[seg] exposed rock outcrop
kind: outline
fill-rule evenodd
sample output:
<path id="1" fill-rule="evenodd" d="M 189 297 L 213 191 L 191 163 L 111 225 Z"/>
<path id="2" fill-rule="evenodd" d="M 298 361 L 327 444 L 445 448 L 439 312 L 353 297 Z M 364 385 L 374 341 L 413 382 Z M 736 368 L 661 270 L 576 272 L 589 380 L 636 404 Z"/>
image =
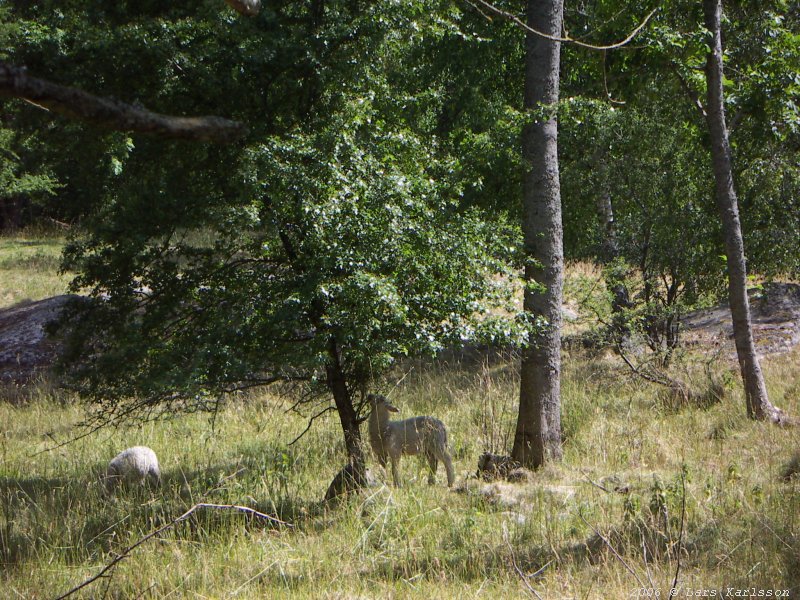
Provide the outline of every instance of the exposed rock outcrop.
<path id="1" fill-rule="evenodd" d="M 764 355 L 788 352 L 800 343 L 800 284 L 775 282 L 767 284 L 761 289 L 749 291 L 753 332 L 758 353 Z M 713 308 L 694 312 L 687 315 L 682 322 L 687 342 L 709 349 L 721 348 L 727 353 L 736 353 L 733 344 L 733 331 L 730 310 L 726 303 Z"/>
<path id="2" fill-rule="evenodd" d="M 57 318 L 67 302 L 79 297 L 72 295 L 61 295 L 38 301 L 20 304 L 7 309 L 0 310 L 0 383 L 22 385 L 27 383 L 37 376 L 47 371 L 57 356 L 60 344 L 48 336 L 45 329 L 46 325 Z"/>

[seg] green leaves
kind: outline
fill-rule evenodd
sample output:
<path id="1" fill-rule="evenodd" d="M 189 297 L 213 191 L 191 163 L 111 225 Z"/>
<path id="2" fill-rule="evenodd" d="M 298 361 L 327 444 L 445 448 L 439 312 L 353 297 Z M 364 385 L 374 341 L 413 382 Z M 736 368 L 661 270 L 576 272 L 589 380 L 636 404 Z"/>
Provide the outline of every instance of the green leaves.
<path id="1" fill-rule="evenodd" d="M 518 231 L 503 217 L 468 205 L 464 191 L 476 171 L 489 172 L 494 163 L 480 153 L 512 154 L 500 140 L 513 138 L 511 121 L 499 96 L 488 119 L 477 116 L 482 90 L 465 110 L 469 118 L 455 128 L 441 127 L 443 87 L 427 88 L 435 73 L 420 69 L 416 56 L 475 40 L 452 5 L 433 20 L 423 3 L 388 3 L 350 12 L 350 3 L 326 3 L 326 21 L 309 36 L 306 13 L 288 5 L 239 28 L 232 51 L 229 33 L 206 34 L 214 19 L 164 20 L 162 25 L 174 38 L 147 29 L 172 77 L 161 80 L 164 102 L 189 82 L 180 73 L 183 68 L 197 75 L 197 90 L 234 110 L 254 131 L 246 146 L 233 149 L 202 149 L 121 137 L 107 141 L 113 174 L 98 210 L 86 224 L 88 236 L 74 241 L 67 254 L 68 265 L 80 273 L 73 286 L 90 290 L 95 302 L 78 305 L 70 321 L 73 333 L 67 365 L 81 391 L 122 416 L 131 405 L 170 410 L 204 408 L 221 393 L 276 380 L 320 384 L 331 362 L 330 341 L 335 340 L 343 373 L 352 390 L 364 385 L 405 356 L 434 353 L 451 344 L 482 340 L 520 342 L 533 325 L 515 318 L 513 250 L 518 246 Z M 219 72 L 225 87 L 209 89 Z M 489 173 L 498 182 L 504 173 Z"/>

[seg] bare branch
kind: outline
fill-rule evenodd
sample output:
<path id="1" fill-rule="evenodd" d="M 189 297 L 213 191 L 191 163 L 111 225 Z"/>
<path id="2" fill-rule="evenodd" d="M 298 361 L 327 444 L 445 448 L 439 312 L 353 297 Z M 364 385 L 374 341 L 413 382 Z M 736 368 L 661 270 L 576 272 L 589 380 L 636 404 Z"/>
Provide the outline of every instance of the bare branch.
<path id="1" fill-rule="evenodd" d="M 328 406 L 310 418 L 305 429 L 295 438 L 288 444 L 290 446 L 294 444 L 302 438 L 310 429 L 316 419 L 320 417 L 329 412 L 336 410 L 336 406 Z"/>
<path id="2" fill-rule="evenodd" d="M 577 515 L 601 540 L 611 551 L 617 559 L 635 579 L 641 589 L 647 588 L 637 573 L 633 569 L 624 559 L 605 536 L 604 536 L 593 526 L 578 512 Z"/>
<path id="3" fill-rule="evenodd" d="M 0 96 L 21 98 L 43 109 L 110 129 L 154 134 L 170 138 L 227 144 L 241 139 L 249 132 L 244 124 L 216 116 L 186 117 L 164 115 L 152 112 L 141 106 L 131 105 L 112 98 L 96 96 L 80 89 L 57 84 L 28 75 L 26 69 L 0 62 Z"/>
<path id="4" fill-rule="evenodd" d="M 616 344 L 616 350 L 618 354 L 632 371 L 635 374 L 647 381 L 660 385 L 670 387 L 674 385 L 674 381 L 667 378 L 644 371 L 635 365 L 633 363 L 626 355 L 620 344 Z"/>
<path id="5" fill-rule="evenodd" d="M 153 531 L 126 548 L 111 561 L 98 573 L 67 592 L 57 597 L 55 600 L 62 600 L 72 595 L 102 577 L 112 569 L 120 562 L 129 556 L 133 550 L 147 541 L 188 518 L 193 513 L 200 508 L 223 509 L 228 509 L 249 514 L 256 517 L 264 519 L 285 527 L 292 527 L 294 526 L 275 517 L 262 513 L 251 508 L 237 505 L 225 505 L 205 503 L 197 503 L 184 513 L 175 519 Z"/>
<path id="6" fill-rule="evenodd" d="M 708 117 L 704 106 L 697 91 L 693 89 L 682 75 L 674 63 L 670 65 L 672 71 L 678 79 L 682 88 L 692 102 L 693 106 L 697 109 L 700 115 L 704 120 Z"/>
<path id="7" fill-rule="evenodd" d="M 646 25 L 652 16 L 657 12 L 658 8 L 653 9 L 635 29 L 624 39 L 618 42 L 608 45 L 596 45 L 587 43 L 568 36 L 561 37 L 548 34 L 537 30 L 531 27 L 521 19 L 512 13 L 506 11 L 485 0 L 476 0 L 476 2 L 491 12 L 506 19 L 511 21 L 516 25 L 526 31 L 534 34 L 538 36 L 555 42 L 568 43 L 581 47 L 601 51 L 621 48 L 633 40 L 636 36 Z M 484 14 L 477 5 L 470 0 L 464 0 L 470 5 L 482 14 Z"/>
<path id="8" fill-rule="evenodd" d="M 585 471 L 581 471 L 584 478 L 588 483 L 597 488 L 607 493 L 614 493 L 604 486 L 592 480 Z"/>

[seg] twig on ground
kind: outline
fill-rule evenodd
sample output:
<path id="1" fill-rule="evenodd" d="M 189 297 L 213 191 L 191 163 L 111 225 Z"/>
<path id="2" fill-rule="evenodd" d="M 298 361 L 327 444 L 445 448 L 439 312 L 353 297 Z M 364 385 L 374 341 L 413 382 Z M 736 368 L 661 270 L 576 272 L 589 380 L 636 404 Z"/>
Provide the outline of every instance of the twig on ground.
<path id="1" fill-rule="evenodd" d="M 605 536 L 604 536 L 593 526 L 578 512 L 577 515 L 603 542 L 626 569 L 636 580 L 642 590 L 647 587 L 636 572 L 633 569 L 622 557 Z"/>
<path id="2" fill-rule="evenodd" d="M 526 575 L 517 564 L 515 553 L 509 539 L 508 531 L 504 522 L 503 527 L 503 538 L 509 550 L 511 559 L 512 565 L 528 591 L 534 596 L 540 600 L 542 600 L 542 598 L 529 582 L 529 578 L 535 577 L 542 573 L 553 561 L 548 562 L 534 573 L 530 575 Z"/>
<path id="3" fill-rule="evenodd" d="M 634 374 L 652 383 L 668 387 L 672 387 L 676 383 L 673 381 L 643 370 L 632 362 L 625 353 L 622 348 L 618 343 L 616 348 L 618 355 L 619 355 Z"/>
<path id="4" fill-rule="evenodd" d="M 251 508 L 237 505 L 228 505 L 204 503 L 197 503 L 178 517 L 141 538 L 126 548 L 95 575 L 63 594 L 58 596 L 55 600 L 62 600 L 70 596 L 104 576 L 120 562 L 129 556 L 132 551 L 142 544 L 186 519 L 200 508 L 227 509 L 245 513 L 277 524 L 286 527 L 293 527 L 293 525 L 275 517 L 262 513 Z"/>
<path id="5" fill-rule="evenodd" d="M 604 486 L 600 484 L 595 482 L 589 477 L 585 471 L 580 471 L 586 481 L 593 486 L 605 492 L 610 493 L 614 493 Z"/>

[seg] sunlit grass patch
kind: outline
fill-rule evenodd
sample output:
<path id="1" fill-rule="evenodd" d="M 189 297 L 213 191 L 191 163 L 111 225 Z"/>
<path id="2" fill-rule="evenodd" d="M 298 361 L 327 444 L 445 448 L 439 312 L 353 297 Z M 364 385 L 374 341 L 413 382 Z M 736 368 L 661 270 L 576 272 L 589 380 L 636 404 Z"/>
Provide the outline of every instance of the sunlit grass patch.
<path id="1" fill-rule="evenodd" d="M 72 276 L 65 274 L 59 274 L 60 258 L 65 241 L 64 235 L 54 234 L 43 237 L 40 232 L 22 232 L 0 236 L 0 308 L 12 306 L 21 302 L 38 300 L 64 293 Z"/>
<path id="2" fill-rule="evenodd" d="M 410 457 L 401 462 L 402 488 L 389 487 L 386 474 L 377 470 L 381 484 L 334 507 L 321 503 L 326 487 L 343 461 L 340 427 L 333 414 L 322 418 L 294 445 L 287 444 L 306 427 L 306 419 L 286 410 L 289 404 L 281 396 L 258 394 L 228 404 L 213 422 L 204 414 L 100 432 L 65 446 L 41 452 L 70 437 L 83 414 L 78 406 L 39 398 L 23 407 L 0 405 L 2 470 L 0 474 L 0 524 L 4 585 L 25 597 L 50 597 L 93 575 L 116 554 L 198 502 L 245 505 L 292 522 L 294 528 L 280 528 L 237 513 L 210 510 L 197 515 L 140 546 L 87 594 L 99 594 L 106 584 L 111 595 L 331 598 L 373 597 L 464 597 L 465 593 L 514 597 L 529 593 L 520 573 L 538 573 L 526 582 L 544 596 L 625 597 L 642 582 L 668 588 L 681 557 L 681 584 L 711 587 L 730 585 L 791 586 L 799 548 L 800 480 L 783 480 L 780 472 L 798 445 L 798 432 L 747 421 L 740 390 L 734 385 L 725 401 L 706 409 L 665 410 L 656 400 L 657 386 L 632 378 L 610 358 L 587 358 L 573 353 L 564 369 L 565 462 L 535 473 L 528 482 L 487 484 L 472 478 L 478 455 L 494 440 L 510 441 L 517 381 L 513 359 L 416 367 L 392 393 L 404 416 L 427 413 L 441 417 L 451 433 L 459 489 L 449 490 L 440 471 L 437 486 L 427 486 L 425 464 Z M 137 489 L 110 497 L 104 495 L 98 475 L 119 449 L 136 444 L 152 446 L 161 461 L 164 485 L 158 490 Z M 798 413 L 792 356 L 765 365 L 771 388 L 789 412 Z"/>

